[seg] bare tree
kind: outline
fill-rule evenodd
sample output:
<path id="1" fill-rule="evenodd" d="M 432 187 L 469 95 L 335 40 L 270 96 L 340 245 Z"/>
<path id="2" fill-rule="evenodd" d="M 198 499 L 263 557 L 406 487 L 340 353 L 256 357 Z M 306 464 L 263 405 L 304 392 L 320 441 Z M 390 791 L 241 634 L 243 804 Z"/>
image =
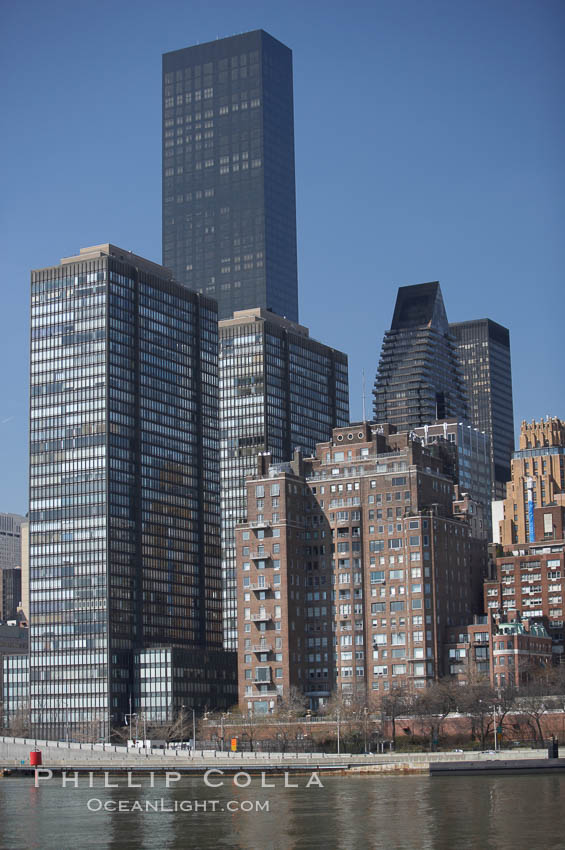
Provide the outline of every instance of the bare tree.
<path id="1" fill-rule="evenodd" d="M 513 681 L 509 681 L 506 685 L 498 690 L 496 703 L 497 707 L 497 721 L 501 731 L 501 744 L 504 737 L 507 726 L 506 719 L 508 714 L 515 709 L 517 691 Z"/>
<path id="2" fill-rule="evenodd" d="M 351 751 L 361 750 L 363 743 L 367 744 L 368 738 L 372 737 L 368 733 L 369 718 L 374 711 L 374 706 L 368 699 L 364 686 L 346 693 L 335 691 L 325 705 L 322 716 L 336 721 L 334 737 L 344 744 Z"/>
<path id="3" fill-rule="evenodd" d="M 123 725 L 125 726 L 118 726 L 112 727 L 111 732 L 111 741 L 119 746 L 124 746 L 131 737 L 131 727 Z"/>
<path id="4" fill-rule="evenodd" d="M 170 721 L 159 723 L 154 722 L 145 724 L 143 728 L 147 728 L 148 738 L 156 740 L 162 740 L 167 744 L 176 741 L 185 741 L 192 737 L 192 713 L 187 712 L 186 708 L 182 706 L 173 717 Z M 139 723 L 142 718 L 137 718 L 137 724 L 139 730 Z"/>
<path id="5" fill-rule="evenodd" d="M 101 732 L 102 718 L 96 717 L 90 721 L 84 723 L 77 727 L 73 727 L 72 734 L 73 739 L 79 742 L 90 743 L 97 743 L 101 738 Z"/>
<path id="6" fill-rule="evenodd" d="M 487 740 L 493 729 L 494 713 L 497 702 L 497 694 L 486 677 L 467 683 L 464 687 L 460 686 L 454 695 L 458 711 L 467 715 L 471 720 L 471 728 L 472 737 L 479 739 L 481 749 L 485 749 Z"/>
<path id="7" fill-rule="evenodd" d="M 450 712 L 455 710 L 457 703 L 457 690 L 459 686 L 451 680 L 444 679 L 433 683 L 414 698 L 412 710 L 414 715 L 418 717 L 423 734 L 429 739 L 430 750 L 435 751 L 439 743 L 443 722 Z"/>
<path id="8" fill-rule="evenodd" d="M 406 684 L 402 683 L 397 687 L 382 693 L 376 698 L 376 708 L 381 712 L 381 727 L 383 738 L 385 734 L 386 724 L 389 723 L 390 736 L 394 749 L 396 746 L 396 741 L 397 721 L 398 717 L 407 713 L 410 709 L 414 698 L 407 688 Z"/>
<path id="9" fill-rule="evenodd" d="M 31 734 L 30 711 L 29 703 L 22 703 L 14 713 L 9 717 L 4 718 L 8 721 L 4 729 L 5 733 L 15 737 L 27 737 Z M 0 703 L 0 719 L 3 715 L 3 707 Z"/>
<path id="10" fill-rule="evenodd" d="M 279 700 L 275 708 L 274 713 L 274 717 L 284 716 L 296 719 L 304 716 L 307 710 L 308 700 L 304 693 L 294 686 L 289 689 L 288 693 Z"/>
<path id="11" fill-rule="evenodd" d="M 264 737 L 261 733 L 267 725 L 272 725 L 272 715 L 249 712 L 242 714 L 237 706 L 232 711 L 234 718 L 238 725 L 238 732 L 241 738 L 241 742 L 248 747 L 252 753 L 255 749 L 258 742 Z"/>
<path id="12" fill-rule="evenodd" d="M 304 726 L 298 721 L 305 716 L 307 704 L 307 699 L 303 693 L 295 687 L 291 687 L 287 694 L 282 697 L 277 704 L 272 719 L 276 725 L 276 733 L 282 752 L 286 752 L 291 741 L 296 741 L 304 738 Z"/>
<path id="13" fill-rule="evenodd" d="M 524 684 L 520 687 L 520 694 L 516 701 L 518 709 L 525 718 L 528 726 L 533 733 L 534 741 L 544 746 L 544 736 L 541 723 L 541 719 L 548 710 L 555 707 L 560 707 L 560 701 L 553 696 L 548 695 L 549 672 L 534 666 L 527 671 Z"/>

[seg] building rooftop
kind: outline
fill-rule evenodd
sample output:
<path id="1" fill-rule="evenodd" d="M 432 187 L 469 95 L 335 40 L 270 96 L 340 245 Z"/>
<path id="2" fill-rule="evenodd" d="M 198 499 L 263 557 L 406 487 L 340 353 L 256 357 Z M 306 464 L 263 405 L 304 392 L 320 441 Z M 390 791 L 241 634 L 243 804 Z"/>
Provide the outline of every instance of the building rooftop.
<path id="1" fill-rule="evenodd" d="M 116 246 L 110 243 L 103 243 L 98 245 L 82 248 L 81 247 L 79 255 L 61 258 L 61 265 L 66 265 L 100 258 L 106 256 L 110 256 L 164 278 L 169 279 L 173 277 L 171 270 L 159 264 L 137 255 L 130 251 Z"/>
<path id="2" fill-rule="evenodd" d="M 297 334 L 302 336 L 309 337 L 309 329 L 306 327 L 284 317 L 278 315 L 262 307 L 257 307 L 235 311 L 232 317 L 221 320 L 219 323 L 220 328 L 236 326 L 245 323 L 266 321 L 292 331 Z"/>
<path id="3" fill-rule="evenodd" d="M 504 623 L 499 623 L 497 626 L 497 630 L 498 634 L 506 635 L 515 634 L 529 634 L 538 637 L 550 638 L 544 626 L 540 623 L 530 623 L 527 629 L 522 621 L 516 620 L 515 621 Z"/>
<path id="4" fill-rule="evenodd" d="M 399 287 L 393 317 L 391 329 L 397 330 L 420 327 L 432 327 L 445 333 L 448 329 L 447 318 L 439 281 Z"/>

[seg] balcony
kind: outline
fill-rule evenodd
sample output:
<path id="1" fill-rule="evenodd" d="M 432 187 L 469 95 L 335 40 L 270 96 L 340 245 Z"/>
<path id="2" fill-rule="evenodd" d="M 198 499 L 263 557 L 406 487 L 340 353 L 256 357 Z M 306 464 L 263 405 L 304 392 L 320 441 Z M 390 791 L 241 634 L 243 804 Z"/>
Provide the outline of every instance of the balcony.
<path id="1" fill-rule="evenodd" d="M 262 583 L 258 582 L 259 583 L 254 583 L 249 585 L 250 589 L 257 592 L 263 590 L 268 591 L 272 589 L 271 582 L 266 582 Z"/>
<path id="2" fill-rule="evenodd" d="M 270 680 L 264 680 L 256 678 L 252 680 L 254 685 L 260 687 L 258 686 L 263 686 L 264 690 L 268 692 L 271 691 L 275 691 L 276 687 L 274 683 Z"/>
<path id="3" fill-rule="evenodd" d="M 266 552 L 254 551 L 256 552 L 251 552 L 250 557 L 253 560 L 266 560 L 270 559 L 270 553 Z"/>
<path id="4" fill-rule="evenodd" d="M 258 644 L 251 647 L 253 653 L 267 653 L 272 651 L 272 644 Z"/>
<path id="5" fill-rule="evenodd" d="M 260 612 L 251 616 L 251 620 L 254 622 L 266 622 L 272 620 L 272 614 L 267 612 Z"/>
<path id="6" fill-rule="evenodd" d="M 249 527 L 252 529 L 256 529 L 271 528 L 271 520 L 257 520 L 255 521 L 249 522 Z"/>

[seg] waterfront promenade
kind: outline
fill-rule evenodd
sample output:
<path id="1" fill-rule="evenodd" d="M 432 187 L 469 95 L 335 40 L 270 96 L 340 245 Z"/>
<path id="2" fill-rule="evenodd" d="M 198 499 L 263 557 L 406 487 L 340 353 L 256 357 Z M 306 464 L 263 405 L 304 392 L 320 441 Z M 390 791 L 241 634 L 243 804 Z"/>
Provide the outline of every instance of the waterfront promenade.
<path id="1" fill-rule="evenodd" d="M 174 770 L 191 773 L 202 773 L 211 768 L 219 768 L 228 771 L 310 771 L 314 770 L 386 773 L 428 773 L 430 763 L 473 761 L 535 759 L 545 758 L 546 749 L 523 749 L 505 750 L 499 753 L 457 752 L 364 754 L 244 752 L 222 752 L 214 750 L 175 750 L 171 748 L 146 750 L 105 744 L 58 742 L 0 736 L 0 769 L 30 768 L 30 751 L 36 747 L 42 754 L 43 767 L 58 770 L 101 770 L 124 771 L 132 770 L 161 771 Z"/>

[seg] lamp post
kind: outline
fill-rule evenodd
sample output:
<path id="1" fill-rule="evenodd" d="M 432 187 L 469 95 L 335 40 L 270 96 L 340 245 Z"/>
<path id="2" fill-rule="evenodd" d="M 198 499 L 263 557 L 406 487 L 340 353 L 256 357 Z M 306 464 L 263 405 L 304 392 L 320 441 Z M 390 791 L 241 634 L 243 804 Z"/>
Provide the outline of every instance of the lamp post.
<path id="1" fill-rule="evenodd" d="M 193 739 L 192 750 L 195 750 L 196 738 L 195 708 L 189 707 L 192 712 L 192 729 Z M 185 705 L 181 705 L 182 715 L 182 724 L 181 735 L 184 740 L 185 733 L 184 724 L 185 720 L 184 715 L 186 707 Z"/>
<path id="2" fill-rule="evenodd" d="M 130 694 L 129 701 L 129 706 L 130 710 L 129 713 L 124 715 L 125 719 L 131 734 L 133 735 L 132 723 L 134 716 L 136 719 L 136 740 L 138 736 L 137 733 L 138 722 L 137 724 L 137 713 L 132 713 L 132 698 Z"/>
<path id="3" fill-rule="evenodd" d="M 340 709 L 338 706 L 337 713 L 337 754 L 340 754 L 340 722 L 341 720 Z"/>
<path id="4" fill-rule="evenodd" d="M 229 716 L 229 712 L 221 714 L 221 750 L 223 753 L 224 749 L 224 719 Z"/>
<path id="5" fill-rule="evenodd" d="M 367 729 L 368 709 L 366 705 L 363 710 L 364 716 L 364 754 L 367 754 Z"/>
<path id="6" fill-rule="evenodd" d="M 130 713 L 124 716 L 129 719 L 129 728 L 131 732 L 133 738 L 133 719 L 135 718 L 136 722 L 135 733 L 135 742 L 137 746 L 138 734 L 138 717 L 137 713 Z"/>

